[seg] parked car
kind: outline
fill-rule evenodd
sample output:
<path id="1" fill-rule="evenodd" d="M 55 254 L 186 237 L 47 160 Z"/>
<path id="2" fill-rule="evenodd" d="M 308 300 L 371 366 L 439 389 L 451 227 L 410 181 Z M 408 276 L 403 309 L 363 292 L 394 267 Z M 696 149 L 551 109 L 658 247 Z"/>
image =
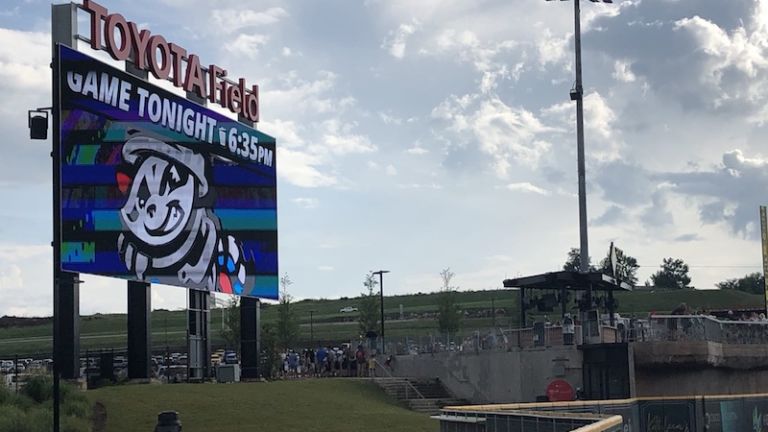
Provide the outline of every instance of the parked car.
<path id="1" fill-rule="evenodd" d="M 237 354 L 233 351 L 230 351 L 225 353 L 224 359 L 224 363 L 227 364 L 237 364 L 238 362 Z"/>
<path id="2" fill-rule="evenodd" d="M 357 312 L 358 310 L 358 308 L 350 306 L 348 306 L 343 308 L 342 308 L 338 311 L 341 313 L 346 313 Z"/>

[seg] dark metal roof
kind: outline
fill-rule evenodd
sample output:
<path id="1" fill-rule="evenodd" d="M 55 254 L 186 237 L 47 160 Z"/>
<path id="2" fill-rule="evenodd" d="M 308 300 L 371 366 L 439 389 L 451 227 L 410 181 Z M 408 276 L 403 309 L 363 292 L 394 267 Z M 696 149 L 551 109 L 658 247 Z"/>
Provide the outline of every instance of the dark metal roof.
<path id="1" fill-rule="evenodd" d="M 590 288 L 600 291 L 618 291 L 616 290 L 628 291 L 632 291 L 632 286 L 624 282 L 617 285 L 613 277 L 604 274 L 600 272 L 592 272 L 584 273 L 573 271 L 559 271 L 536 275 L 504 280 L 502 285 L 507 288 L 546 289 L 586 290 Z"/>

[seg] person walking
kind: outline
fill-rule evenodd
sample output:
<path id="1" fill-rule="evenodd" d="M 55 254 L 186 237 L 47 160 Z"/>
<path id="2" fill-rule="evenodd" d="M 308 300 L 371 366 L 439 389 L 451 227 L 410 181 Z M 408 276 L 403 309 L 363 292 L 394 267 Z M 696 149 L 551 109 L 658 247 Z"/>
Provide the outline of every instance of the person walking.
<path id="1" fill-rule="evenodd" d="M 366 366 L 366 357 L 365 352 L 362 345 L 358 345 L 355 355 L 357 374 L 358 377 L 363 377 L 365 372 Z"/>
<path id="2" fill-rule="evenodd" d="M 368 374 L 369 378 L 374 378 L 375 376 L 376 358 L 375 360 L 376 355 L 375 352 L 372 352 L 369 357 L 368 360 Z"/>
<path id="3" fill-rule="evenodd" d="M 325 348 L 321 346 L 318 350 L 316 357 L 316 366 L 317 376 L 324 376 L 325 365 L 327 358 L 328 353 L 326 352 Z"/>

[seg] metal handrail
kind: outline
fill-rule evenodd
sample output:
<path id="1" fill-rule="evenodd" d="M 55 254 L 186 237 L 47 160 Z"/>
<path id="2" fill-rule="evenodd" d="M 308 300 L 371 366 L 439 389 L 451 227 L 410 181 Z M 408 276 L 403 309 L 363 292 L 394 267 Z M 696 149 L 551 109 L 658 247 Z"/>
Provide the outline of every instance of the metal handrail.
<path id="1" fill-rule="evenodd" d="M 406 395 L 406 399 L 410 399 L 408 396 L 408 388 L 410 387 L 416 394 L 420 399 L 427 399 L 423 395 L 407 378 L 397 377 L 393 376 L 390 371 L 379 362 L 378 359 L 374 359 L 375 364 L 379 367 L 386 372 L 389 378 L 402 380 L 405 385 Z"/>
<path id="2" fill-rule="evenodd" d="M 571 431 L 572 432 L 600 432 L 614 430 L 610 428 L 614 428 L 623 424 L 623 419 L 620 415 L 615 415 L 599 421 L 579 428 Z"/>

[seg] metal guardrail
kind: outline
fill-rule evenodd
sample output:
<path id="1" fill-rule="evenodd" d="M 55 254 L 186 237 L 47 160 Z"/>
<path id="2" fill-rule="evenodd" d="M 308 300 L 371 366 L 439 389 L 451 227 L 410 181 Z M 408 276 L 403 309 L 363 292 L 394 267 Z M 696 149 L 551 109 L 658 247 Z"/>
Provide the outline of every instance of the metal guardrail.
<path id="1" fill-rule="evenodd" d="M 381 364 L 377 359 L 373 359 L 377 367 L 388 375 L 387 377 L 397 381 L 402 381 L 404 385 L 405 393 L 405 399 L 411 399 L 409 392 L 413 392 L 420 399 L 426 399 L 424 395 L 406 378 L 400 377 L 394 377 L 388 368 Z"/>
<path id="2" fill-rule="evenodd" d="M 386 346 L 386 353 L 401 355 L 432 354 L 444 352 L 456 352 L 473 353 L 481 351 L 508 351 L 515 349 L 572 345 L 581 345 L 585 342 L 580 325 L 575 326 L 571 335 L 564 334 L 562 325 L 542 325 L 538 327 L 518 328 L 514 329 L 504 328 L 476 330 L 472 334 L 461 337 L 431 336 L 404 337 L 388 338 Z M 590 343 L 609 343 L 624 342 L 628 340 L 628 332 L 615 327 L 603 325 L 599 337 L 590 338 Z"/>
<path id="3" fill-rule="evenodd" d="M 570 432 L 602 432 L 619 431 L 623 429 L 623 420 L 621 416 L 615 415 L 608 418 L 599 421 L 590 425 L 587 425 Z"/>
<path id="4" fill-rule="evenodd" d="M 733 344 L 768 344 L 768 321 L 729 321 L 719 320 L 709 315 L 654 315 L 649 318 L 649 327 L 641 339 L 647 341 L 695 341 L 700 342 L 704 341 Z"/>
<path id="5" fill-rule="evenodd" d="M 461 409 L 453 410 L 449 407 L 443 409 L 440 415 L 431 417 L 441 422 L 441 432 L 451 432 L 455 429 L 470 432 L 504 431 L 539 432 L 558 432 L 562 431 L 581 432 L 620 432 L 623 428 L 623 418 L 618 415 L 611 415 L 586 413 L 527 410 L 501 411 L 492 412 L 481 410 Z M 452 427 L 458 424 L 463 424 L 461 428 Z"/>

